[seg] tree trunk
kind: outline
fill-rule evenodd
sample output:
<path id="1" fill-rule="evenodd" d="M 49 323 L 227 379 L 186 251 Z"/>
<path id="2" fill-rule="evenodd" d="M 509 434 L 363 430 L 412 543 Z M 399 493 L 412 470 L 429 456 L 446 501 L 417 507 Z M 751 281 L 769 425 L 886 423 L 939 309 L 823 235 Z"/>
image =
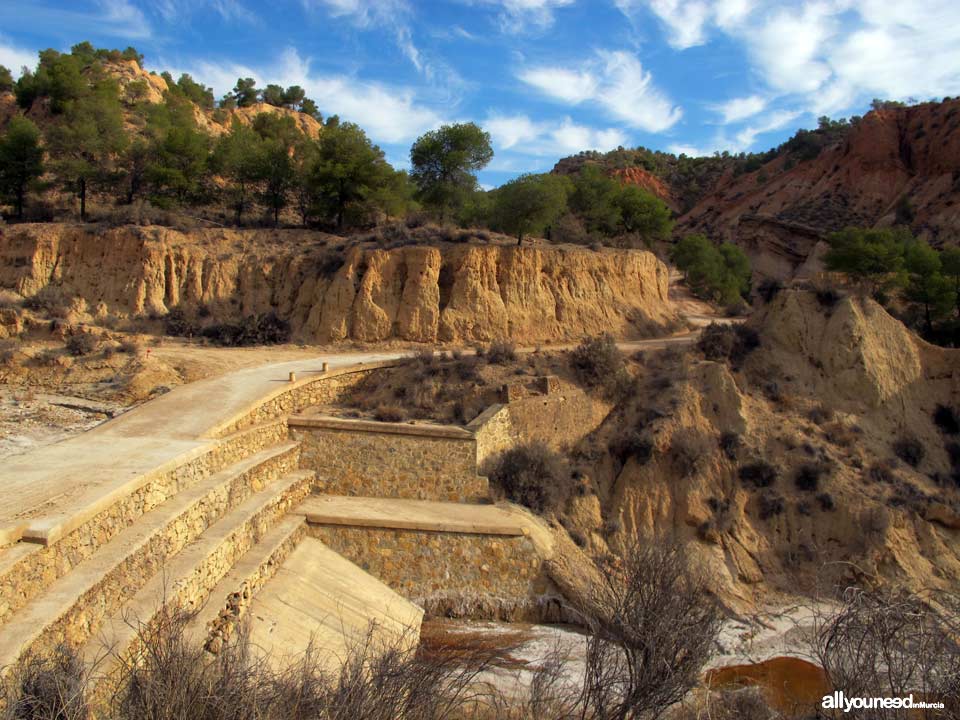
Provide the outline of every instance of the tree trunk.
<path id="1" fill-rule="evenodd" d="M 279 205 L 275 203 L 274 210 L 274 223 L 275 227 L 278 227 L 279 219 Z"/>
<path id="2" fill-rule="evenodd" d="M 25 191 L 23 186 L 19 186 L 17 190 L 16 197 L 16 216 L 18 220 L 23 220 L 23 211 L 24 199 Z"/>
<path id="3" fill-rule="evenodd" d="M 517 245 L 518 247 L 522 246 L 523 238 L 523 233 L 519 231 L 518 236 L 518 241 Z"/>
<path id="4" fill-rule="evenodd" d="M 80 215 L 81 221 L 86 221 L 86 195 L 87 187 L 85 179 L 81 178 L 79 181 Z"/>

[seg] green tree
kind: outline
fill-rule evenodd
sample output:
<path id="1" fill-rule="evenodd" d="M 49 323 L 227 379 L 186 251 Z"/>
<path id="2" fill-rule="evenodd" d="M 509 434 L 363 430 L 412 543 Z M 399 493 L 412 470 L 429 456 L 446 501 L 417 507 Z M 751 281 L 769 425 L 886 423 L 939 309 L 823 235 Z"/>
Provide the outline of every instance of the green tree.
<path id="1" fill-rule="evenodd" d="M 305 92 L 303 88 L 296 85 L 294 85 L 287 88 L 283 93 L 283 106 L 293 109 L 301 105 L 305 99 Z"/>
<path id="2" fill-rule="evenodd" d="M 866 283 L 871 292 L 885 287 L 902 283 L 902 273 L 904 261 L 904 248 L 908 233 L 887 228 L 878 229 L 848 228 L 832 234 L 827 238 L 830 248 L 825 256 L 826 267 L 830 270 L 844 273 L 857 282 Z"/>
<path id="3" fill-rule="evenodd" d="M 99 77 L 80 97 L 66 100 L 57 119 L 49 127 L 47 133 L 48 150 L 55 173 L 64 185 L 73 189 L 79 199 L 81 219 L 86 220 L 86 203 L 90 187 L 102 183 L 110 183 L 115 180 L 116 162 L 126 148 L 128 140 L 123 125 L 123 116 L 116 82 L 109 78 Z"/>
<path id="4" fill-rule="evenodd" d="M 518 237 L 518 246 L 522 245 L 524 234 L 541 233 L 556 221 L 567 208 L 567 198 L 570 191 L 570 183 L 566 178 L 549 174 L 526 174 L 509 181 L 493 192 L 493 215 L 495 227 Z"/>
<path id="5" fill-rule="evenodd" d="M 11 71 L 6 67 L 0 64 L 0 93 L 11 92 L 14 87 L 14 83 Z"/>
<path id="6" fill-rule="evenodd" d="M 205 110 L 213 110 L 214 106 L 214 96 L 212 88 L 205 86 L 201 83 L 196 82 L 189 74 L 185 73 L 180 76 L 176 84 L 173 88 L 177 89 L 187 98 Z"/>
<path id="7" fill-rule="evenodd" d="M 941 252 L 941 256 L 942 271 L 944 275 L 953 286 L 957 313 L 958 318 L 960 318 L 960 247 L 950 247 L 945 249 Z"/>
<path id="8" fill-rule="evenodd" d="M 322 120 L 322 116 L 316 103 L 311 98 L 304 98 L 300 104 L 299 108 L 300 112 L 304 113 L 313 117 L 320 123 Z"/>
<path id="9" fill-rule="evenodd" d="M 333 218 L 338 229 L 343 229 L 347 210 L 372 198 L 376 190 L 384 185 L 392 170 L 385 160 L 382 150 L 370 142 L 363 130 L 353 123 L 341 123 L 334 126 L 327 126 L 320 136 L 317 161 L 314 169 L 313 180 L 317 198 L 322 209 Z"/>
<path id="10" fill-rule="evenodd" d="M 256 87 L 256 81 L 252 78 L 239 78 L 233 91 L 233 97 L 238 107 L 248 107 L 254 105 L 258 102 L 260 92 Z"/>
<path id="11" fill-rule="evenodd" d="M 633 185 L 625 185 L 620 190 L 615 201 L 620 213 L 622 230 L 629 235 L 640 238 L 648 247 L 656 240 L 666 240 L 669 236 L 673 225 L 669 208 L 660 200 L 652 194 Z"/>
<path id="12" fill-rule="evenodd" d="M 304 136 L 293 152 L 293 177 L 291 191 L 293 195 L 296 208 L 304 228 L 308 225 L 311 218 L 316 212 L 316 194 L 313 179 L 319 156 L 319 145 L 308 137 Z"/>
<path id="13" fill-rule="evenodd" d="M 4 135 L 0 136 L 0 197 L 12 201 L 17 219 L 23 218 L 24 199 L 29 186 L 39 178 L 43 171 L 43 151 L 40 145 L 40 133 L 35 124 L 22 116 L 15 116 L 10 120 Z"/>
<path id="14" fill-rule="evenodd" d="M 275 226 L 279 224 L 279 213 L 287 205 L 290 192 L 293 188 L 295 179 L 295 165 L 291 156 L 291 146 L 279 139 L 266 139 L 261 141 L 260 166 L 259 179 L 263 182 L 262 198 L 266 205 L 272 210 Z"/>
<path id="15" fill-rule="evenodd" d="M 953 290 L 949 281 L 941 274 L 942 264 L 939 253 L 923 241 L 918 240 L 907 244 L 904 253 L 904 265 L 909 279 L 904 293 L 907 300 L 923 306 L 926 333 L 933 332 L 933 320 L 943 318 L 949 313 L 955 301 Z"/>
<path id="16" fill-rule="evenodd" d="M 725 243 L 718 247 L 702 234 L 693 234 L 687 236 L 677 243 L 671 254 L 671 258 L 676 266 L 684 273 L 688 285 L 694 293 L 700 297 L 726 305 L 730 305 L 740 301 L 749 289 L 750 279 L 750 269 L 749 262 L 743 251 L 731 244 Z"/>
<path id="17" fill-rule="evenodd" d="M 151 106 L 147 127 L 150 138 L 145 176 L 153 188 L 153 198 L 160 203 L 172 201 L 182 205 L 199 196 L 208 170 L 208 161 L 210 153 L 210 137 L 197 126 L 192 105 L 185 98 L 168 94 L 164 105 Z"/>
<path id="18" fill-rule="evenodd" d="M 230 132 L 222 137 L 215 148 L 212 159 L 214 168 L 228 180 L 230 201 L 235 213 L 235 222 L 239 225 L 250 201 L 250 196 L 262 174 L 263 161 L 262 157 L 263 141 L 260 135 L 252 128 L 234 118 Z"/>
<path id="19" fill-rule="evenodd" d="M 441 220 L 446 220 L 451 211 L 460 207 L 468 194 L 475 189 L 477 183 L 475 173 L 487 165 L 493 156 L 490 135 L 473 122 L 445 125 L 418 138 L 412 146 L 410 155 L 412 168 L 411 178 L 417 187 L 420 199 L 427 205 L 439 210 Z"/>
<path id="20" fill-rule="evenodd" d="M 284 106 L 284 91 L 281 86 L 274 84 L 268 84 L 262 92 L 262 102 L 273 106 L 280 107 Z"/>
<path id="21" fill-rule="evenodd" d="M 573 180 L 574 188 L 569 200 L 571 209 L 583 222 L 589 232 L 601 234 L 608 237 L 616 234 L 623 221 L 621 210 L 618 204 L 621 189 L 618 181 L 608 177 L 598 165 L 590 163 L 584 165 Z"/>

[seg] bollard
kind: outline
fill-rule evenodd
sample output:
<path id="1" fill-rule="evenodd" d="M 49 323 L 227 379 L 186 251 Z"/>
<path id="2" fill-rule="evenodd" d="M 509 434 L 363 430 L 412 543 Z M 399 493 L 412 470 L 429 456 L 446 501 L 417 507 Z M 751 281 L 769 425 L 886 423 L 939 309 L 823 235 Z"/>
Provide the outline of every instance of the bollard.
<path id="1" fill-rule="evenodd" d="M 296 381 L 296 376 L 295 372 L 291 371 L 289 374 L 289 382 L 291 382 L 291 383 Z"/>
<path id="2" fill-rule="evenodd" d="M 327 362 L 323 362 L 322 365 L 322 372 L 327 372 L 328 370 L 328 364 Z"/>

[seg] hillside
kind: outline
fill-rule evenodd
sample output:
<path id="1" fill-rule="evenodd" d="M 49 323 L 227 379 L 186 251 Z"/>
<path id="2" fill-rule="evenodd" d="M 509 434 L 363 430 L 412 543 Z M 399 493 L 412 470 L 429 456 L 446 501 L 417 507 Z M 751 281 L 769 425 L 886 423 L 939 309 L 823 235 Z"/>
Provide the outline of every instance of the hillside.
<path id="1" fill-rule="evenodd" d="M 789 278 L 803 265 L 824 235 L 847 226 L 887 226 L 904 223 L 935 247 L 956 243 L 960 233 L 960 98 L 912 106 L 884 105 L 851 122 L 819 131 L 803 132 L 771 153 L 747 157 L 677 158 L 661 153 L 615 151 L 605 156 L 588 154 L 560 161 L 554 171 L 569 174 L 584 162 L 600 162 L 613 174 L 654 192 L 678 213 L 674 237 L 700 231 L 713 239 L 735 241 L 750 254 L 757 275 Z"/>
<path id="2" fill-rule="evenodd" d="M 73 322 L 165 315 L 174 308 L 200 317 L 202 325 L 273 313 L 289 326 L 293 338 L 304 342 L 359 341 L 474 342 L 508 338 L 524 343 L 565 341 L 609 330 L 625 337 L 654 334 L 672 327 L 676 320 L 667 300 L 668 268 L 649 252 L 564 247 L 518 247 L 496 244 L 436 243 L 385 248 L 377 243 L 344 243 L 342 238 L 309 231 L 201 230 L 185 233 L 162 227 L 123 227 L 105 230 L 88 225 L 23 224 L 0 229 L 0 287 L 27 298 L 54 296 Z"/>

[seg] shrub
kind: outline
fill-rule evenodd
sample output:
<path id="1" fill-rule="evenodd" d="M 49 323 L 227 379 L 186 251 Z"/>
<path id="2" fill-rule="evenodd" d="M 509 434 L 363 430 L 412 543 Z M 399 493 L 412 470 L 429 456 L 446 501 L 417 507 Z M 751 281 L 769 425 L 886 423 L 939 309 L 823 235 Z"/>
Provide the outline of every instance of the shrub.
<path id="1" fill-rule="evenodd" d="M 221 345 L 234 347 L 260 345 L 280 344 L 288 341 L 290 334 L 289 324 L 271 312 L 264 315 L 251 315 L 235 323 L 226 323 L 205 328 L 201 334 L 206 337 Z"/>
<path id="2" fill-rule="evenodd" d="M 585 339 L 570 352 L 569 359 L 572 370 L 580 383 L 591 389 L 601 389 L 609 396 L 614 397 L 624 389 L 629 380 L 629 374 L 626 369 L 624 358 L 612 335 L 607 333 L 594 337 Z"/>
<path id="3" fill-rule="evenodd" d="M 98 339 L 94 334 L 82 332 L 71 336 L 65 341 L 65 346 L 69 354 L 76 357 L 89 355 L 95 351 L 99 343 Z"/>
<path id="4" fill-rule="evenodd" d="M 491 343 L 485 355 L 488 362 L 494 364 L 504 365 L 515 361 L 517 357 L 516 347 L 513 343 L 506 340 L 499 340 Z"/>
<path id="5" fill-rule="evenodd" d="M 670 448 L 670 458 L 673 466 L 681 477 L 690 477 L 697 469 L 703 457 L 703 450 L 697 443 L 695 438 L 684 435 L 677 435 L 672 438 Z"/>
<path id="6" fill-rule="evenodd" d="M 757 294 L 762 299 L 765 304 L 769 304 L 783 288 L 782 282 L 774 278 L 766 278 L 757 288 Z"/>
<path id="7" fill-rule="evenodd" d="M 374 410 L 374 417 L 377 421 L 384 422 L 403 422 L 406 418 L 406 414 L 404 410 L 398 406 L 380 405 Z"/>
<path id="8" fill-rule="evenodd" d="M 71 301 L 61 289 L 55 286 L 47 285 L 35 294 L 24 299 L 23 306 L 31 311 L 45 313 L 51 317 L 64 318 L 71 307 Z"/>
<path id="9" fill-rule="evenodd" d="M 881 483 L 891 484 L 895 481 L 894 466 L 892 462 L 888 460 L 874 462 L 867 470 L 867 475 L 870 480 Z"/>
<path id="10" fill-rule="evenodd" d="M 5 679 L 0 696 L 0 709 L 4 709 L 3 717 L 13 720 L 86 720 L 89 716 L 85 695 L 88 681 L 82 660 L 67 646 L 61 645 L 48 655 L 33 655 L 13 668 L 10 675 Z"/>
<path id="11" fill-rule="evenodd" d="M 768 493 L 763 493 L 758 499 L 758 509 L 760 519 L 767 520 L 783 513 L 785 508 L 785 505 L 782 497 L 776 494 Z"/>
<path id="12" fill-rule="evenodd" d="M 843 297 L 838 291 L 832 288 L 820 288 L 815 291 L 815 296 L 820 306 L 828 310 L 833 308 Z"/>
<path id="13" fill-rule="evenodd" d="M 711 323 L 702 332 L 697 346 L 706 359 L 715 361 L 728 360 L 735 364 L 739 364 L 755 349 L 760 345 L 759 336 L 753 328 L 740 324 Z"/>
<path id="14" fill-rule="evenodd" d="M 746 464 L 740 467 L 738 475 L 741 481 L 750 485 L 756 488 L 764 488 L 772 486 L 778 478 L 779 474 L 776 467 L 765 461 L 761 460 Z"/>
<path id="15" fill-rule="evenodd" d="M 825 465 L 818 463 L 803 463 L 797 470 L 794 478 L 794 482 L 797 489 L 804 492 L 815 492 L 819 489 L 820 481 L 826 470 Z"/>
<path id="16" fill-rule="evenodd" d="M 719 444 L 722 451 L 727 458 L 736 462 L 743 447 L 743 442 L 740 434 L 732 431 L 725 431 L 720 435 Z"/>
<path id="17" fill-rule="evenodd" d="M 137 354 L 140 350 L 140 344 L 134 340 L 127 339 L 121 342 L 119 346 L 120 352 L 128 354 Z"/>
<path id="18" fill-rule="evenodd" d="M 625 465 L 631 457 L 640 465 L 646 464 L 652 456 L 654 447 L 651 442 L 645 438 L 639 430 L 635 429 L 626 432 L 615 438 L 608 448 L 611 455 L 617 459 L 621 466 Z"/>
<path id="19" fill-rule="evenodd" d="M 165 318 L 165 334 L 176 337 L 192 337 L 200 334 L 201 329 L 193 313 L 181 306 L 177 306 L 170 309 Z"/>
<path id="20" fill-rule="evenodd" d="M 821 510 L 829 512 L 835 510 L 835 504 L 832 496 L 828 493 L 824 492 L 817 495 L 816 499 L 820 506 Z"/>
<path id="21" fill-rule="evenodd" d="M 953 435 L 960 433 L 960 417 L 959 419 L 957 413 L 953 408 L 940 404 L 938 404 L 934 412 L 933 417 L 934 422 L 941 431 L 946 434 Z"/>
<path id="22" fill-rule="evenodd" d="M 835 411 L 826 408 L 822 405 L 818 405 L 809 411 L 808 416 L 811 422 L 817 425 L 822 425 L 833 420 L 835 416 Z"/>
<path id="23" fill-rule="evenodd" d="M 896 456 L 909 465 L 915 468 L 919 466 L 925 455 L 925 450 L 923 446 L 917 438 L 910 436 L 903 436 L 893 444 L 893 450 Z"/>
<path id="24" fill-rule="evenodd" d="M 519 446 L 505 452 L 499 459 L 490 475 L 490 479 L 502 489 L 507 498 L 540 513 L 556 508 L 569 494 L 570 487 L 560 456 L 540 442 Z"/>

